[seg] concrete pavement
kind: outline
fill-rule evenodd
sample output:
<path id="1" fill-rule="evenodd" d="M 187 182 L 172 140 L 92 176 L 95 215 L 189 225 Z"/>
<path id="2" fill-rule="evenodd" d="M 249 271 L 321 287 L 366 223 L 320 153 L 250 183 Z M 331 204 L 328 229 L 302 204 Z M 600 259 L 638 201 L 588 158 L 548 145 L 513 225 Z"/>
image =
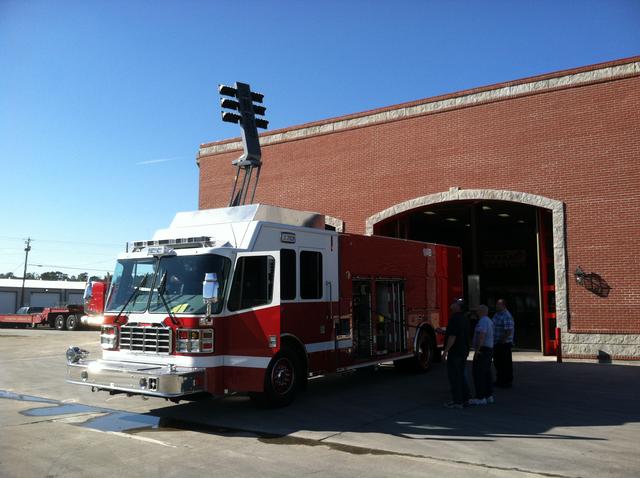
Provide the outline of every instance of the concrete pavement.
<path id="1" fill-rule="evenodd" d="M 163 400 L 92 393 L 88 388 L 66 385 L 64 351 L 72 343 L 99 354 L 98 332 L 62 332 L 50 330 L 1 329 L 0 334 L 0 390 L 5 391 L 0 400 L 0 474 L 4 476 L 112 476 L 114 465 L 124 477 L 159 471 L 162 476 L 191 476 L 213 469 L 220 475 L 263 476 L 423 476 L 436 473 L 454 476 L 639 476 L 640 468 L 636 439 L 640 434 L 640 413 L 638 409 L 640 366 L 585 363 L 556 363 L 537 354 L 516 354 L 514 389 L 497 391 L 496 405 L 451 411 L 441 406 L 448 397 L 445 369 L 441 364 L 424 376 L 400 373 L 388 365 L 343 376 L 332 376 L 310 381 L 308 389 L 290 407 L 276 410 L 257 410 L 247 398 L 239 396 L 174 405 Z"/>

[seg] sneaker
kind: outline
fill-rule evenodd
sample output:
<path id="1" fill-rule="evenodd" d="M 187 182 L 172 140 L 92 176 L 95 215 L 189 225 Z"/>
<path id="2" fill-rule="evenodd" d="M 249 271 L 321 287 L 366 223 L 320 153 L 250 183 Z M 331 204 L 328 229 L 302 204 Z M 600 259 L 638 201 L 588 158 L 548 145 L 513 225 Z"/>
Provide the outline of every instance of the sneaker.
<path id="1" fill-rule="evenodd" d="M 459 403 L 452 402 L 448 402 L 444 404 L 445 408 L 454 409 L 463 409 L 463 405 Z"/>
<path id="2" fill-rule="evenodd" d="M 495 403 L 495 399 L 493 395 L 486 398 L 486 403 L 489 404 L 493 404 Z"/>
<path id="3" fill-rule="evenodd" d="M 474 406 L 478 406 L 487 405 L 487 400 L 484 398 L 480 399 L 473 399 L 469 400 L 469 404 Z"/>

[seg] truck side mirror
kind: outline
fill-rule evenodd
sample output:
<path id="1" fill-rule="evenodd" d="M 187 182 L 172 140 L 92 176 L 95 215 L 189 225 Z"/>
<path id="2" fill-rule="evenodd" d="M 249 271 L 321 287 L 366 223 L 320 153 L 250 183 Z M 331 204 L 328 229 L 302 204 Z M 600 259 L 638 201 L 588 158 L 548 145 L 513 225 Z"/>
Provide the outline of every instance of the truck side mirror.
<path id="1" fill-rule="evenodd" d="M 206 273 L 203 283 L 203 300 L 205 304 L 209 304 L 218 302 L 219 284 L 216 273 Z"/>

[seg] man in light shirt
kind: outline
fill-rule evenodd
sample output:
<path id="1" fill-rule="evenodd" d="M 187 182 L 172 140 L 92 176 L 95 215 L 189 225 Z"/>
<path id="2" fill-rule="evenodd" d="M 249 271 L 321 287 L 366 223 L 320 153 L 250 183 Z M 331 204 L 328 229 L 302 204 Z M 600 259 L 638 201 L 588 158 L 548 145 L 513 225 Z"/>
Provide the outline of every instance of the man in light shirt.
<path id="1" fill-rule="evenodd" d="M 491 368 L 491 364 L 493 355 L 494 337 L 494 328 L 493 323 L 488 316 L 488 307 L 482 303 L 477 310 L 480 318 L 475 328 L 472 342 L 472 346 L 475 351 L 473 359 L 473 377 L 476 395 L 476 398 L 469 401 L 470 405 L 485 405 L 488 403 L 494 403 L 493 390 L 493 382 Z"/>

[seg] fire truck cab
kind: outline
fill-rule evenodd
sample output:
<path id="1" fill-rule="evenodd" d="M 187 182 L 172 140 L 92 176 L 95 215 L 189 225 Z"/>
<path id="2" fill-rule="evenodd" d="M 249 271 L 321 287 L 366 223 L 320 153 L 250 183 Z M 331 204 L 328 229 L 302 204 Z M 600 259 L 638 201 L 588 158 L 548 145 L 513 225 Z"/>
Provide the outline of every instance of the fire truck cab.
<path id="1" fill-rule="evenodd" d="M 87 352 L 72 346 L 67 352 L 68 382 L 111 392 L 156 396 L 175 400 L 192 398 L 203 393 L 219 395 L 235 392 L 248 393 L 257 400 L 274 406 L 288 404 L 310 376 L 338 372 L 388 361 L 426 371 L 443 341 L 434 331 L 448 321 L 448 304 L 462 295 L 461 254 L 459 248 L 397 239 L 346 234 L 325 230 L 324 215 L 257 204 L 225 208 L 178 213 L 169 228 L 157 231 L 152 240 L 131 243 L 117 261 L 107 300 L 101 334 L 102 359 L 87 360 Z"/>

